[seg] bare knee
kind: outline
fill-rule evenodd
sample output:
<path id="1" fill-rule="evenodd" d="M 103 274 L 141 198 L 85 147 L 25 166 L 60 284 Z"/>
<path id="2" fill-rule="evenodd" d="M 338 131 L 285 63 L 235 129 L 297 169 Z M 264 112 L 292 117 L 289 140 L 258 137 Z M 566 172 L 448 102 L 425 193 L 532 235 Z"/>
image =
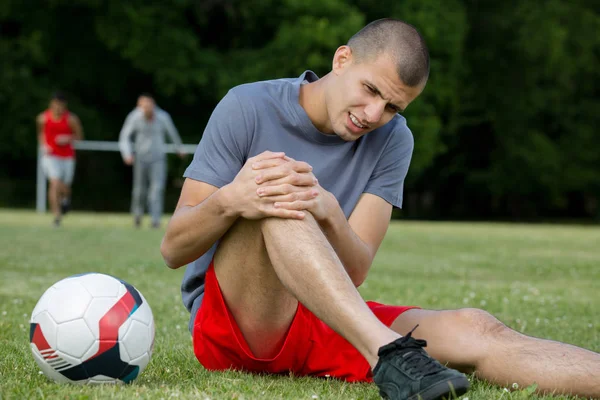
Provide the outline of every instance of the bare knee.
<path id="1" fill-rule="evenodd" d="M 510 331 L 510 329 L 495 317 L 488 312 L 480 309 L 472 308 L 466 308 L 453 311 L 456 323 L 461 324 L 464 328 L 469 330 L 476 334 L 476 337 L 486 339 L 493 338 L 506 333 Z"/>

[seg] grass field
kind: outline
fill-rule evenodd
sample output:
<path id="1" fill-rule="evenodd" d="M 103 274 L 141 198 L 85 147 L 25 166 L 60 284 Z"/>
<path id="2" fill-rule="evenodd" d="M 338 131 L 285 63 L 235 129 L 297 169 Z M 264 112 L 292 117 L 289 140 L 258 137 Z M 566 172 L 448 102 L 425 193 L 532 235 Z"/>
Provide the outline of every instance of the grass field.
<path id="1" fill-rule="evenodd" d="M 117 399 L 145 398 L 156 399 L 378 399 L 377 389 L 372 385 L 343 383 L 333 380 L 249 375 L 241 373 L 208 373 L 195 361 L 187 328 L 188 314 L 180 300 L 179 287 L 184 269 L 173 271 L 164 266 L 158 249 L 164 231 L 147 229 L 134 230 L 129 216 L 122 215 L 74 213 L 68 216 L 61 230 L 52 228 L 50 215 L 39 216 L 31 212 L 0 210 L 0 399 L 50 398 Z M 396 222 L 391 227 L 374 264 L 371 275 L 361 289 L 364 297 L 382 302 L 419 305 L 428 308 L 481 307 L 491 312 L 508 325 L 524 333 L 565 341 L 600 352 L 600 323 L 597 318 L 600 305 L 600 227 L 454 223 Z M 88 386 L 58 385 L 48 381 L 39 371 L 29 350 L 28 335 L 30 313 L 42 293 L 56 281 L 73 274 L 93 271 L 116 275 L 136 286 L 144 295 L 153 309 L 157 329 L 154 355 L 148 367 L 133 384 L 115 386 Z M 480 399 L 568 398 L 564 397 L 536 397 L 523 388 L 511 392 L 473 379 L 473 389 L 464 397 Z"/>

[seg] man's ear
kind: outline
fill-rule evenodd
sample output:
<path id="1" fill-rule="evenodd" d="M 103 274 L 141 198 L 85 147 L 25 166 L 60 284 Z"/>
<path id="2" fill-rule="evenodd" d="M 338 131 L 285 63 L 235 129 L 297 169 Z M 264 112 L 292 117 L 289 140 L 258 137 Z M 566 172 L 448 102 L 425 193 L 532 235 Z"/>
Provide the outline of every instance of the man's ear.
<path id="1" fill-rule="evenodd" d="M 332 68 L 332 72 L 336 75 L 340 75 L 346 67 L 348 67 L 352 62 L 353 55 L 350 46 L 344 45 L 338 48 L 335 53 L 333 59 Z"/>

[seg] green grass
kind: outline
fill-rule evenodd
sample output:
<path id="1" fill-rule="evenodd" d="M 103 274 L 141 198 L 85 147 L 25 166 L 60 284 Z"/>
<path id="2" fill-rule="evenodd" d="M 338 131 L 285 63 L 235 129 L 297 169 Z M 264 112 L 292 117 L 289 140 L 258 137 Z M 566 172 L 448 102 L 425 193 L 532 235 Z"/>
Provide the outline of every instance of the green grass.
<path id="1" fill-rule="evenodd" d="M 130 216 L 105 214 L 70 214 L 61 230 L 50 227 L 51 217 L 24 211 L 0 211 L 0 399 L 63 398 L 237 399 L 379 399 L 374 385 L 346 383 L 323 379 L 259 376 L 233 372 L 208 374 L 195 360 L 187 327 L 188 313 L 181 304 L 179 287 L 184 270 L 172 271 L 164 266 L 158 249 L 164 231 L 147 229 L 133 230 Z M 600 352 L 600 324 L 596 318 L 600 295 L 597 287 L 600 280 L 600 229 L 596 227 L 455 223 L 396 222 L 392 225 L 377 257 L 370 276 L 361 291 L 366 298 L 388 303 L 415 304 L 428 308 L 481 307 L 491 312 L 508 325 L 527 334 L 565 341 Z M 31 354 L 28 342 L 28 323 L 30 314 L 39 297 L 53 283 L 69 275 L 90 271 L 109 273 L 130 282 L 142 292 L 152 307 L 157 328 L 154 355 L 148 367 L 133 384 L 114 386 L 79 386 L 54 384 L 40 374 Z M 531 395 L 525 390 L 509 392 L 473 379 L 473 388 L 466 397 L 470 399 L 491 399 L 554 398 Z"/>

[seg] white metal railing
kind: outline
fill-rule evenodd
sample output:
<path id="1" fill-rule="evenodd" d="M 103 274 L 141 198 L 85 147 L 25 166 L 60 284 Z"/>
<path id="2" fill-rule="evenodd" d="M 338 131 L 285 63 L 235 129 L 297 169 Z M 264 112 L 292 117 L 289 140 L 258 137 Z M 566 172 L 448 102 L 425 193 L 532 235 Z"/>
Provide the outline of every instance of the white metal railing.
<path id="1" fill-rule="evenodd" d="M 47 196 L 47 185 L 45 176 L 42 167 L 42 150 L 39 148 L 37 159 L 36 195 L 36 212 L 41 213 L 46 212 Z M 92 141 L 87 140 L 83 141 L 78 141 L 74 143 L 75 150 L 106 151 L 120 151 L 118 142 L 102 141 Z M 194 154 L 197 144 L 185 144 L 180 147 L 173 144 L 165 144 L 164 149 L 165 153 L 176 153 L 181 150 L 188 154 Z"/>

